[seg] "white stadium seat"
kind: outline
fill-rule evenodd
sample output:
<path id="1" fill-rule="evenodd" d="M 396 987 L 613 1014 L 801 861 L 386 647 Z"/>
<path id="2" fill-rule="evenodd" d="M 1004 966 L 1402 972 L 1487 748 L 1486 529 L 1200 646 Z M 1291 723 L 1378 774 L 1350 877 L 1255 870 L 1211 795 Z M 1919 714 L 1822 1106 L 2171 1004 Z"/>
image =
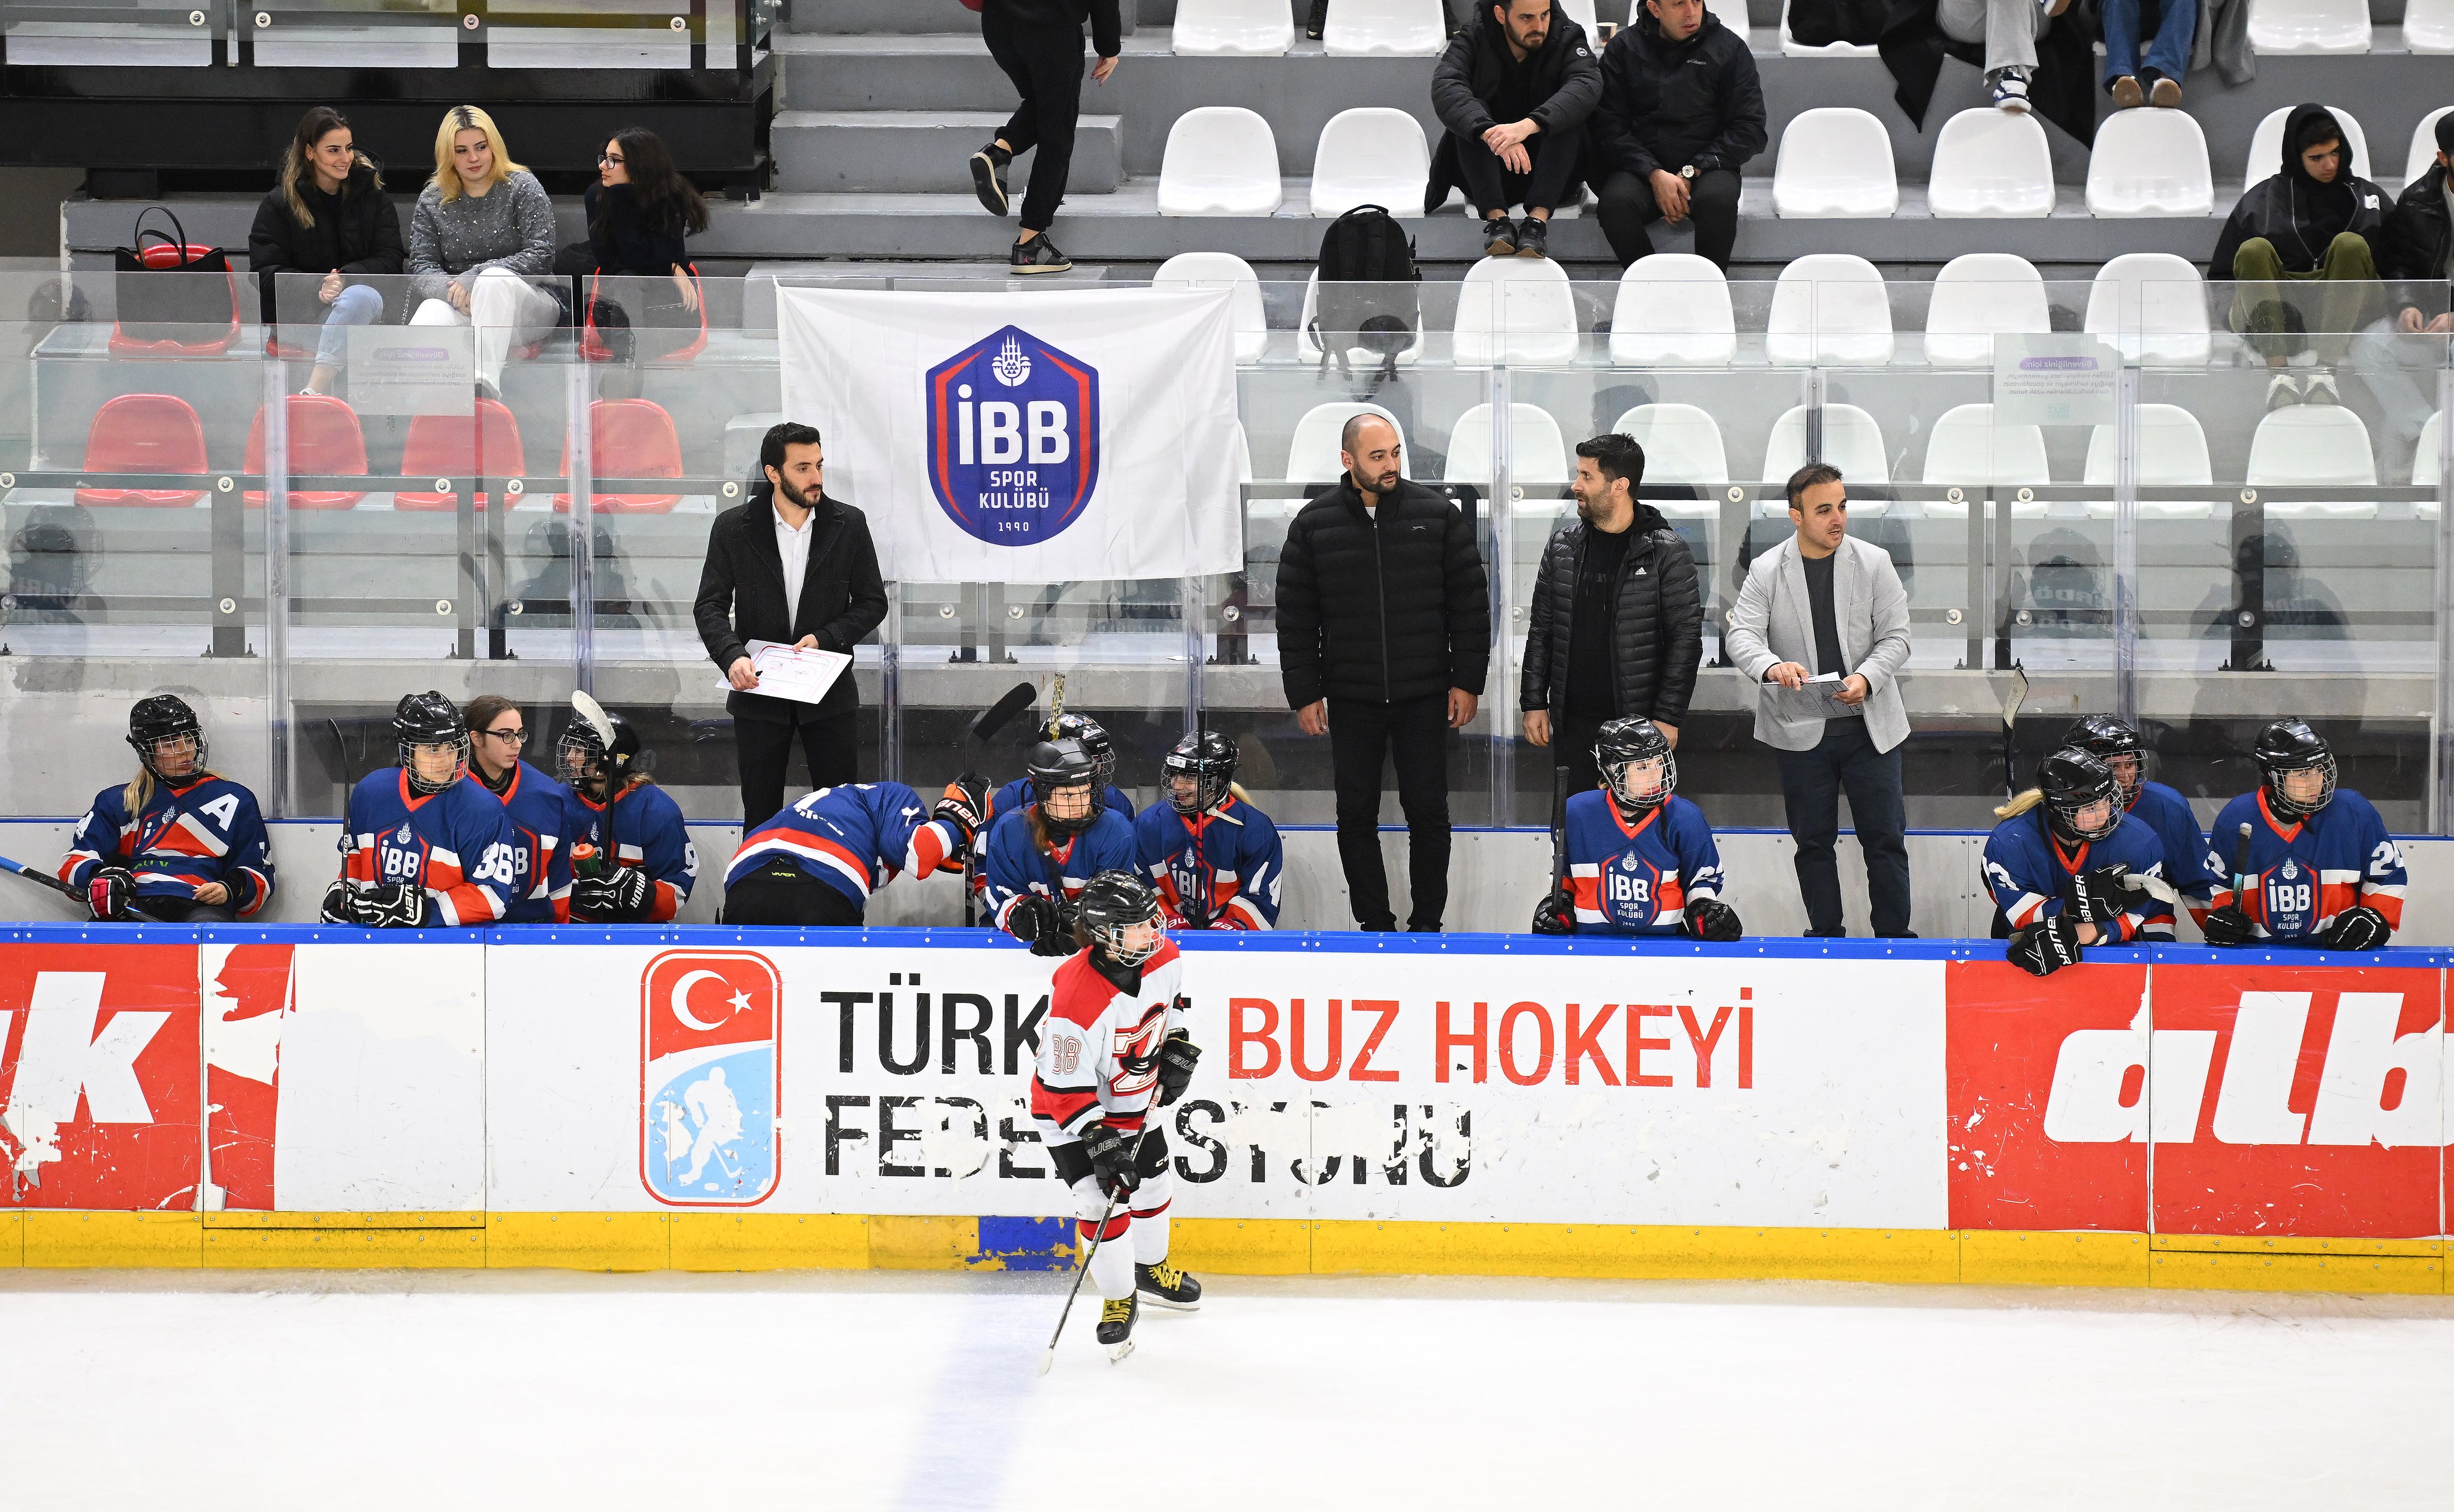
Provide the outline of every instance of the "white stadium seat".
<path id="1" fill-rule="evenodd" d="M 1632 262 L 1621 276 L 1614 307 L 1609 351 L 1612 363 L 1622 366 L 1723 366 L 1735 357 L 1737 347 L 1735 316 L 1726 276 L 1713 261 L 1692 253 L 1656 253 Z"/>
<path id="2" fill-rule="evenodd" d="M 2249 182 L 2256 183 L 2281 171 L 2283 133 L 2288 117 L 2295 107 L 2286 105 L 2269 112 L 2258 125 L 2251 137 L 2246 161 Z M 2341 107 L 2329 105 L 2328 109 L 2342 126 L 2353 156 L 2352 171 L 2360 176 L 2383 183 L 2390 182 L 2368 150 L 2364 131 L 2356 116 Z"/>
<path id="3" fill-rule="evenodd" d="M 1363 204 L 1378 204 L 1397 217 L 1419 217 L 1430 169 L 1430 152 L 1424 131 L 1412 115 L 1393 108 L 1355 108 L 1338 112 L 1324 125 L 1317 146 L 1311 195 L 1311 214 L 1331 219 Z"/>
<path id="4" fill-rule="evenodd" d="M 1816 108 L 1795 115 L 1781 134 L 1774 175 L 1774 203 L 1777 215 L 1785 218 L 1884 218 L 1896 212 L 1901 198 L 1889 138 L 1881 121 L 1868 111 L 1852 108 Z"/>
<path id="5" fill-rule="evenodd" d="M 1783 366 L 1823 365 L 1878 367 L 1889 364 L 1896 347 L 1887 289 L 1881 273 L 1869 261 L 1853 254 L 1817 253 L 1795 258 L 1784 267 L 1777 281 L 1767 323 L 1766 352 L 1772 364 Z"/>
<path id="6" fill-rule="evenodd" d="M 2190 410 L 2171 404 L 2142 403 L 2137 413 L 2138 485 L 2142 488 L 2211 487 L 2213 476 L 2209 451 L 2203 427 Z M 2090 487 L 2111 488 L 2118 482 L 2115 429 L 2111 424 L 2093 427 L 2082 479 Z M 2138 508 L 2141 518 L 2203 519 L 2213 514 L 2211 500 L 2169 501 L 2141 500 Z M 2089 500 L 2086 512 L 2094 518 L 2113 518 L 2117 511 L 2112 499 Z"/>
<path id="7" fill-rule="evenodd" d="M 2403 36 L 2405 46 L 2412 53 L 2430 54 L 2454 53 L 2454 0 L 2405 0 Z"/>
<path id="8" fill-rule="evenodd" d="M 1888 448 L 1879 424 L 1866 411 L 1848 404 L 1826 404 L 1822 410 L 1821 459 L 1840 470 L 1852 490 L 1889 485 Z M 1777 419 L 1767 442 L 1762 481 L 1778 489 L 1806 461 L 1807 406 L 1796 406 Z M 1759 514 L 1765 517 L 1786 517 L 1786 497 L 1778 494 L 1759 500 Z M 1884 501 L 1853 498 L 1849 507 L 1853 515 L 1868 517 L 1885 514 Z"/>
<path id="9" fill-rule="evenodd" d="M 2093 280 L 2082 329 L 2116 344 L 2125 360 L 2163 366 L 2204 364 L 2212 347 L 2205 283 L 2194 263 L 2171 253 L 2124 253 L 2102 265 Z"/>
<path id="10" fill-rule="evenodd" d="M 2204 135 L 2195 119 L 2179 110 L 2138 109 L 2108 114 L 2098 127 L 2088 171 L 2085 201 L 2091 214 L 2101 218 L 2210 215 L 2215 208 L 2212 173 Z"/>
<path id="11" fill-rule="evenodd" d="M 2437 151 L 2434 132 L 2437 122 L 2454 110 L 2454 105 L 2435 109 L 2423 118 L 2415 130 L 2407 151 L 2403 182 L 2406 184 L 2417 179 L 2433 167 Z"/>
<path id="12" fill-rule="evenodd" d="M 1779 30 L 1780 50 L 1785 56 L 1847 58 L 1852 57 L 1880 57 L 1879 50 L 1875 46 L 1840 42 L 1820 46 L 1809 46 L 1796 41 L 1790 30 L 1788 0 L 1783 0 Z"/>
<path id="13" fill-rule="evenodd" d="M 1279 0 L 1177 0 L 1172 32 L 1173 50 L 1179 56 L 1282 56 L 1292 48 L 1296 34 L 1291 9 Z"/>
<path id="14" fill-rule="evenodd" d="M 1921 481 L 1929 486 L 1959 487 L 1973 494 L 1988 488 L 2002 489 L 2045 485 L 2051 482 L 2042 428 L 2032 424 L 1996 425 L 1991 403 L 1962 404 L 1942 413 L 1930 433 Z M 1970 505 L 1968 500 L 1926 500 L 1922 509 L 1929 518 L 1966 518 Z M 2015 518 L 2042 518 L 2049 509 L 2045 500 L 2004 498 Z"/>
<path id="15" fill-rule="evenodd" d="M 2379 480 L 2367 428 L 2352 411 L 2342 406 L 2303 404 L 2273 411 L 2262 419 L 2253 436 L 2243 481 L 2252 487 L 2375 486 Z M 2364 519 L 2376 517 L 2379 505 L 2373 499 L 2338 501 L 2266 500 L 2265 513 L 2269 518 Z"/>
<path id="16" fill-rule="evenodd" d="M 1649 499 L 1667 517 L 1695 517 L 1719 514 L 1719 494 L 1729 482 L 1730 474 L 1723 436 L 1710 412 L 1691 404 L 1655 403 L 1633 407 L 1619 417 L 1613 431 L 1632 436 L 1644 452 L 1644 486 L 1692 486 L 1701 495 L 1694 501 Z"/>
<path id="17" fill-rule="evenodd" d="M 1602 45 L 1598 33 L 1598 20 L 1595 0 L 1556 0 L 1555 14 L 1576 22 L 1583 30 L 1598 58 Z"/>
<path id="18" fill-rule="evenodd" d="M 1511 480 L 1516 486 L 1545 485 L 1563 487 L 1575 474 L 1558 421 L 1539 406 L 1516 402 L 1510 406 Z M 1449 437 L 1444 482 L 1493 484 L 1492 418 L 1489 404 L 1478 404 L 1468 409 L 1454 425 Z"/>
<path id="19" fill-rule="evenodd" d="M 1180 283 L 1228 286 L 1231 292 L 1231 308 L 1235 328 L 1235 355 L 1239 364 L 1257 361 L 1266 346 L 1268 330 L 1260 288 L 1256 272 L 1241 258 L 1231 253 L 1187 252 L 1167 259 L 1153 275 L 1154 284 Z"/>
<path id="20" fill-rule="evenodd" d="M 2252 0 L 2247 31 L 2254 50 L 2263 54 L 2315 53 L 2363 53 L 2371 50 L 2371 21 L 2367 0 Z"/>
<path id="21" fill-rule="evenodd" d="M 1401 449 L 1406 445 L 1401 424 L 1391 412 L 1376 404 L 1353 400 L 1326 403 L 1314 407 L 1299 419 L 1291 440 L 1284 476 L 1293 483 L 1333 482 L 1345 474 L 1339 459 L 1341 432 L 1349 419 L 1358 413 L 1369 412 L 1379 415 L 1398 430 Z"/>
<path id="22" fill-rule="evenodd" d="M 1202 107 L 1188 111 L 1176 120 L 1166 141 L 1157 192 L 1157 212 L 1162 215 L 1270 215 L 1280 207 L 1283 197 L 1277 144 L 1269 122 L 1257 112 L 1237 107 Z"/>
<path id="23" fill-rule="evenodd" d="M 2034 115 L 1982 107 L 1961 111 L 1946 122 L 1937 142 L 1929 181 L 1929 210 L 1936 217 L 2045 217 L 2055 207 L 2056 189 L 2049 146 L 2042 127 Z"/>
<path id="24" fill-rule="evenodd" d="M 1304 354 L 1317 358 L 1322 353 L 1319 340 L 1311 328 L 1318 310 L 1319 278 L 1317 267 L 1307 279 L 1304 300 L 1297 323 L 1298 337 Z M 1419 321 L 1408 347 L 1398 353 L 1397 361 L 1399 366 L 1410 366 L 1420 357 L 1424 345 L 1423 325 Z M 1381 366 L 1384 360 L 1379 354 L 1358 346 L 1349 348 L 1348 357 L 1351 364 L 1376 368 Z"/>
<path id="25" fill-rule="evenodd" d="M 1579 329 L 1573 287 L 1563 267 L 1549 258 L 1486 257 L 1472 264 L 1460 285 L 1456 321 L 1454 361 L 1461 367 L 1569 363 L 1579 354 Z"/>
<path id="26" fill-rule="evenodd" d="M 2044 283 L 2039 271 L 2024 258 L 2005 253 L 1966 253 L 1953 259 L 1937 274 L 1925 321 L 1923 346 L 1926 363 L 1942 367 L 1991 367 L 1994 360 L 1994 337 L 1998 334 L 2044 334 L 2052 330 Z"/>
<path id="27" fill-rule="evenodd" d="M 1333 0 L 1325 18 L 1322 36 L 1323 50 L 1330 56 L 1436 56 L 1443 50 L 1446 39 L 1446 20 L 1441 0 Z"/>

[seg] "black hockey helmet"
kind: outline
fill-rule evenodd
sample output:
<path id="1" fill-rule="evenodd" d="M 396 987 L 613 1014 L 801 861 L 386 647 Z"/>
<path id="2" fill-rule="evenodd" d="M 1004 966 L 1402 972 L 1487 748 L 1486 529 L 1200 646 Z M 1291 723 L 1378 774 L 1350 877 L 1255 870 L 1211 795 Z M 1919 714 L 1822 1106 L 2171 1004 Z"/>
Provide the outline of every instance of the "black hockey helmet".
<path id="1" fill-rule="evenodd" d="M 1069 737 L 1039 742 L 1034 749 L 1026 771 L 1034 803 L 1038 807 L 1044 826 L 1053 834 L 1069 836 L 1087 829 L 1100 816 L 1104 802 L 1104 785 L 1100 782 L 1097 763 L 1078 739 Z M 1060 818 L 1048 809 L 1048 799 L 1057 790 L 1077 786 L 1085 787 L 1090 800 L 1082 816 L 1070 819 Z"/>
<path id="2" fill-rule="evenodd" d="M 1113 739 L 1099 722 L 1086 716 L 1069 713 L 1058 715 L 1050 721 L 1042 736 L 1047 741 L 1076 740 L 1094 760 L 1097 769 L 1097 783 L 1101 790 L 1115 781 L 1116 759 Z"/>
<path id="3" fill-rule="evenodd" d="M 450 786 L 466 774 L 471 756 L 471 740 L 464 717 L 453 701 L 438 691 L 404 696 L 397 703 L 392 724 L 398 742 L 399 762 L 413 792 L 433 793 Z M 455 766 L 449 779 L 432 783 L 420 777 L 413 756 L 416 747 L 448 746 L 456 752 Z"/>
<path id="4" fill-rule="evenodd" d="M 1227 797 L 1240 757 L 1236 742 L 1221 732 L 1204 728 L 1180 739 L 1163 759 L 1162 785 L 1169 802 L 1180 813 L 1192 816 L 1207 812 Z M 1189 801 L 1178 793 L 1176 780 L 1180 776 L 1190 776 L 1196 783 L 1195 796 Z"/>
<path id="5" fill-rule="evenodd" d="M 2135 726 L 2112 715 L 2099 714 L 2084 716 L 2074 722 L 2063 737 L 2062 746 L 2083 750 L 2106 762 L 2115 773 L 2124 809 L 2135 803 L 2145 776 L 2146 747 Z M 2124 762 L 2127 757 L 2128 778 L 2123 779 Z"/>
<path id="6" fill-rule="evenodd" d="M 208 743 L 193 709 L 177 696 L 164 694 L 148 696 L 131 706 L 127 742 L 137 752 L 142 766 L 159 780 L 172 780 L 159 766 L 161 744 L 184 737 L 193 742 L 193 763 L 179 776 L 188 777 L 206 769 Z"/>
<path id="7" fill-rule="evenodd" d="M 1607 721 L 1599 728 L 1593 753 L 1604 785 L 1620 813 L 1631 817 L 1643 815 L 1666 802 L 1677 787 L 1676 758 L 1667 736 L 1648 718 L 1625 717 Z M 1659 780 L 1646 780 L 1645 767 L 1659 762 Z"/>
<path id="8" fill-rule="evenodd" d="M 620 790 L 643 748 L 635 729 L 619 715 L 605 709 L 583 691 L 573 695 L 573 716 L 556 742 L 557 776 L 568 785 L 586 788 L 593 797 Z"/>
<path id="9" fill-rule="evenodd" d="M 2049 754 L 2039 766 L 2038 782 L 2053 833 L 2066 842 L 2091 842 L 2111 834 L 2122 820 L 2120 786 L 2108 763 L 2083 749 L 2067 745 Z M 2079 816 L 2101 801 L 2109 805 L 2103 823 L 2084 828 L 2078 823 Z"/>
<path id="10" fill-rule="evenodd" d="M 2303 719 L 2294 717 L 2276 720 L 2263 729 L 2253 747 L 2253 756 L 2260 769 L 2268 808 L 2279 817 L 2297 819 L 2323 810 L 2330 802 L 2338 783 L 2338 765 L 2326 741 Z M 2315 769 L 2323 778 L 2321 790 L 2313 800 L 2293 800 L 2284 794 L 2283 777 L 2293 772 Z"/>
<path id="11" fill-rule="evenodd" d="M 1076 921 L 1099 954 L 1120 965 L 1136 966 L 1156 953 L 1165 936 L 1157 895 L 1146 878 L 1125 870 L 1106 870 L 1092 877 L 1076 899 Z M 1125 931 L 1144 922 L 1156 926 L 1147 948 L 1134 949 L 1125 944 Z"/>

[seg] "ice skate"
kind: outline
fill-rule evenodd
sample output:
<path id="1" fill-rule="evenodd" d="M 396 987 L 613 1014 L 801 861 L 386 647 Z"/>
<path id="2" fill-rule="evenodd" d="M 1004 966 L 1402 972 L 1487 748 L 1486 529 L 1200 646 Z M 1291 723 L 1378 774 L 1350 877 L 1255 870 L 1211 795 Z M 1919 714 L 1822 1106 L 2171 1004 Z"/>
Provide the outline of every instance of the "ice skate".
<path id="1" fill-rule="evenodd" d="M 1134 1351 L 1131 1334 L 1138 1311 L 1136 1298 L 1111 1299 L 1104 1302 L 1096 1331 L 1097 1342 L 1108 1348 L 1111 1361 L 1120 1361 Z"/>
<path id="2" fill-rule="evenodd" d="M 1198 1280 L 1163 1259 L 1155 1264 L 1136 1265 L 1136 1281 L 1137 1297 L 1148 1297 L 1154 1304 L 1178 1311 L 1195 1311 L 1199 1309 L 1202 1289 Z"/>

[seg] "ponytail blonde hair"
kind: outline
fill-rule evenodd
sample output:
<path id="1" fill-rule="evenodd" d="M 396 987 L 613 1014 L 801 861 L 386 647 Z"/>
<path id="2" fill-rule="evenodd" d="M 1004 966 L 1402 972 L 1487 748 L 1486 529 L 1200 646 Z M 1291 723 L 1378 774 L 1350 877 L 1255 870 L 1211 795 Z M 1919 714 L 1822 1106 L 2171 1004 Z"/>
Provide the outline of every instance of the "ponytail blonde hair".
<path id="1" fill-rule="evenodd" d="M 153 794 L 156 780 L 151 770 L 140 761 L 137 773 L 130 779 L 123 791 L 123 801 L 126 812 L 132 818 L 141 814 Z"/>
<path id="2" fill-rule="evenodd" d="M 1992 810 L 1997 819 L 2007 819 L 2031 811 L 2041 804 L 2044 798 L 2041 788 L 2030 788 Z"/>
<path id="3" fill-rule="evenodd" d="M 483 132 L 493 152 L 493 169 L 489 187 L 503 183 L 513 174 L 526 170 L 511 158 L 504 137 L 489 113 L 479 107 L 464 105 L 448 110 L 437 131 L 434 150 L 435 167 L 432 182 L 446 203 L 463 196 L 463 186 L 453 162 L 455 138 L 460 131 L 473 130 Z"/>

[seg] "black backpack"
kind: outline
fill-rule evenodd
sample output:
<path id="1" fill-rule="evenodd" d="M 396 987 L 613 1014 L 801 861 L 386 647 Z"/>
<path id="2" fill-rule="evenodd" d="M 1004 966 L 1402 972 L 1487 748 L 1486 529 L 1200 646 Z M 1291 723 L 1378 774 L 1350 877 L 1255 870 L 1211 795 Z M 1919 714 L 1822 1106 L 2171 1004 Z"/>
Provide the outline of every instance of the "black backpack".
<path id="1" fill-rule="evenodd" d="M 1383 376 L 1396 377 L 1398 355 L 1412 346 L 1420 325 L 1420 278 L 1412 239 L 1383 207 L 1365 204 L 1339 215 L 1325 232 L 1320 247 L 1315 312 L 1307 330 L 1321 349 L 1324 372 L 1334 353 L 1342 372 L 1348 370 L 1348 348 L 1358 346 L 1381 356 Z"/>

